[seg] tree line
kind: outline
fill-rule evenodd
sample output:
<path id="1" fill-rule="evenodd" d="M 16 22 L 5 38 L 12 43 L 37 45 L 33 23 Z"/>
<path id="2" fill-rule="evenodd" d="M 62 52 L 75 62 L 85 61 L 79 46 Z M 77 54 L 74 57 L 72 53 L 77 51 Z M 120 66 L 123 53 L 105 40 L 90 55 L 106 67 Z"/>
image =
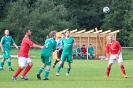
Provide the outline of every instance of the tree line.
<path id="1" fill-rule="evenodd" d="M 116 30 L 120 30 L 120 34 L 119 32 L 117 38 L 119 40 L 122 46 L 133 46 L 133 40 L 132 42 L 133 34 L 133 12 L 132 8 L 133 8 L 132 0 L 0 0 L 0 35 L 1 38 L 4 34 L 4 30 L 9 28 L 10 32 L 10 36 L 11 34 L 18 45 L 21 41 L 23 37 L 23 30 L 27 28 L 31 29 L 32 33 L 32 34 L 31 38 L 38 43 L 39 43 L 43 44 L 44 40 L 45 40 L 48 33 L 52 30 L 60 31 L 66 29 L 71 29 L 69 30 L 77 29 L 79 30 L 86 29 L 87 31 L 95 28 L 96 27 L 99 29 L 103 29 L 104 31 L 108 30 L 112 30 L 112 31 Z M 110 12 L 108 13 L 103 13 L 102 9 L 103 9 L 104 6 L 108 6 L 110 8 Z"/>

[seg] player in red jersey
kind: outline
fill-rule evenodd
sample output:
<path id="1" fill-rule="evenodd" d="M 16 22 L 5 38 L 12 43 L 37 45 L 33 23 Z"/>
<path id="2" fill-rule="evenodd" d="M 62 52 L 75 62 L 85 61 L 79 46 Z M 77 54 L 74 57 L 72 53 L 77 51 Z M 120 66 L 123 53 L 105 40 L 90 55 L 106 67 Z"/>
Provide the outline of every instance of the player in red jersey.
<path id="1" fill-rule="evenodd" d="M 28 80 L 28 77 L 27 79 L 26 75 L 31 68 L 33 64 L 32 63 L 31 59 L 30 59 L 28 54 L 31 46 L 37 48 L 44 48 L 44 46 L 41 46 L 36 44 L 30 40 L 31 31 L 29 29 L 25 29 L 27 30 L 24 30 L 24 33 L 25 35 L 22 41 L 20 50 L 18 54 L 18 63 L 20 67 L 19 67 L 13 76 L 12 78 L 15 82 L 17 79 L 16 78 L 23 69 L 25 68 L 25 69 L 21 77 L 21 79 Z"/>
<path id="2" fill-rule="evenodd" d="M 127 78 L 127 76 L 124 68 L 122 56 L 122 51 L 121 46 L 118 41 L 114 40 L 113 41 L 113 36 L 112 35 L 108 35 L 108 43 L 106 45 L 106 54 L 108 61 L 108 65 L 106 71 L 106 76 L 104 77 L 109 77 L 109 75 L 111 68 L 112 64 L 117 60 L 121 69 L 122 72 L 124 76 L 124 78 Z"/>

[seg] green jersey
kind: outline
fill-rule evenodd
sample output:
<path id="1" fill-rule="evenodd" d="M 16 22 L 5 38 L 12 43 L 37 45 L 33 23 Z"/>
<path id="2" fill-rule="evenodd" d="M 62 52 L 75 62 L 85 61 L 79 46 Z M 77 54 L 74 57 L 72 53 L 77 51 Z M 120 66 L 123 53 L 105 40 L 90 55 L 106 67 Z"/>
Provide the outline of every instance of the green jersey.
<path id="1" fill-rule="evenodd" d="M 81 52 L 81 48 L 78 47 L 76 48 L 74 53 L 78 52 L 79 54 Z"/>
<path id="2" fill-rule="evenodd" d="M 56 43 L 55 39 L 51 38 L 50 38 L 46 39 L 46 41 L 44 43 L 45 48 L 42 49 L 41 54 L 41 55 L 50 56 L 51 56 L 52 52 L 52 51 L 56 50 Z"/>
<path id="3" fill-rule="evenodd" d="M 71 53 L 72 51 L 74 40 L 75 42 L 74 38 L 70 37 L 68 38 L 63 38 L 62 41 L 63 48 L 63 52 L 70 52 Z"/>
<path id="4" fill-rule="evenodd" d="M 92 47 L 88 47 L 88 53 L 94 53 L 94 48 Z"/>
<path id="5" fill-rule="evenodd" d="M 10 36 L 3 36 L 1 40 L 1 43 L 4 49 L 6 49 L 4 48 L 10 49 L 10 45 L 14 43 L 14 41 L 12 37 Z"/>

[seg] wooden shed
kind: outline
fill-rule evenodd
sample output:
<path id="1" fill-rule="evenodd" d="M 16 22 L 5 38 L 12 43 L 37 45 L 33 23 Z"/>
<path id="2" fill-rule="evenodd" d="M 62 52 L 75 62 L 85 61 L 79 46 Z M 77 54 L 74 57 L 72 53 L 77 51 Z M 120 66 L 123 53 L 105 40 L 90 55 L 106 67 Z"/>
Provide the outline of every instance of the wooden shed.
<path id="1" fill-rule="evenodd" d="M 111 33 L 111 30 L 103 31 L 104 30 L 99 30 L 96 28 L 89 31 L 84 30 L 86 29 L 78 31 L 77 29 L 73 30 L 70 31 L 70 33 L 71 37 L 75 38 L 76 42 L 80 47 L 84 44 L 86 47 L 87 48 L 89 44 L 93 44 L 91 45 L 94 47 L 94 51 L 97 59 L 99 56 L 105 56 L 105 46 L 107 42 L 107 36 L 108 34 L 112 34 L 114 37 L 115 40 L 117 36 L 117 34 L 119 31 L 120 30 L 112 31 Z M 56 36 L 56 40 L 57 40 L 61 37 L 61 33 L 67 31 L 65 30 L 69 30 L 67 29 L 59 32 L 57 32 Z M 56 58 L 56 54 L 54 52 L 53 57 Z M 75 46 L 74 48 L 76 48 Z"/>

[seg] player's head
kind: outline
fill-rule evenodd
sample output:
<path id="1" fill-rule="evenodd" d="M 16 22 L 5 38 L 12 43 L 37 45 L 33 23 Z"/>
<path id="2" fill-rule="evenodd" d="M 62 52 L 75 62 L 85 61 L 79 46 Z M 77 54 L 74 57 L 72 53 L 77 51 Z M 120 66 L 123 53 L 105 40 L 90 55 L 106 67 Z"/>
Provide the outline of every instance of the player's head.
<path id="1" fill-rule="evenodd" d="M 110 34 L 108 36 L 108 41 L 111 42 L 113 41 L 113 36 L 114 35 Z"/>
<path id="2" fill-rule="evenodd" d="M 8 36 L 9 34 L 9 30 L 7 28 L 5 31 L 5 35 Z"/>
<path id="3" fill-rule="evenodd" d="M 70 36 L 70 31 L 68 29 L 65 33 L 65 36 L 68 37 Z"/>
<path id="4" fill-rule="evenodd" d="M 78 48 L 81 46 L 77 45 Z"/>
<path id="5" fill-rule="evenodd" d="M 24 31 L 24 35 L 26 35 L 30 36 L 31 34 L 31 33 L 30 29 L 25 29 Z"/>
<path id="6" fill-rule="evenodd" d="M 52 31 L 49 33 L 49 37 L 52 38 L 56 39 L 56 31 Z"/>
<path id="7" fill-rule="evenodd" d="M 85 47 L 84 43 L 82 46 L 83 47 Z"/>
<path id="8" fill-rule="evenodd" d="M 64 38 L 65 36 L 65 34 L 63 32 L 61 35 L 61 38 Z"/>

